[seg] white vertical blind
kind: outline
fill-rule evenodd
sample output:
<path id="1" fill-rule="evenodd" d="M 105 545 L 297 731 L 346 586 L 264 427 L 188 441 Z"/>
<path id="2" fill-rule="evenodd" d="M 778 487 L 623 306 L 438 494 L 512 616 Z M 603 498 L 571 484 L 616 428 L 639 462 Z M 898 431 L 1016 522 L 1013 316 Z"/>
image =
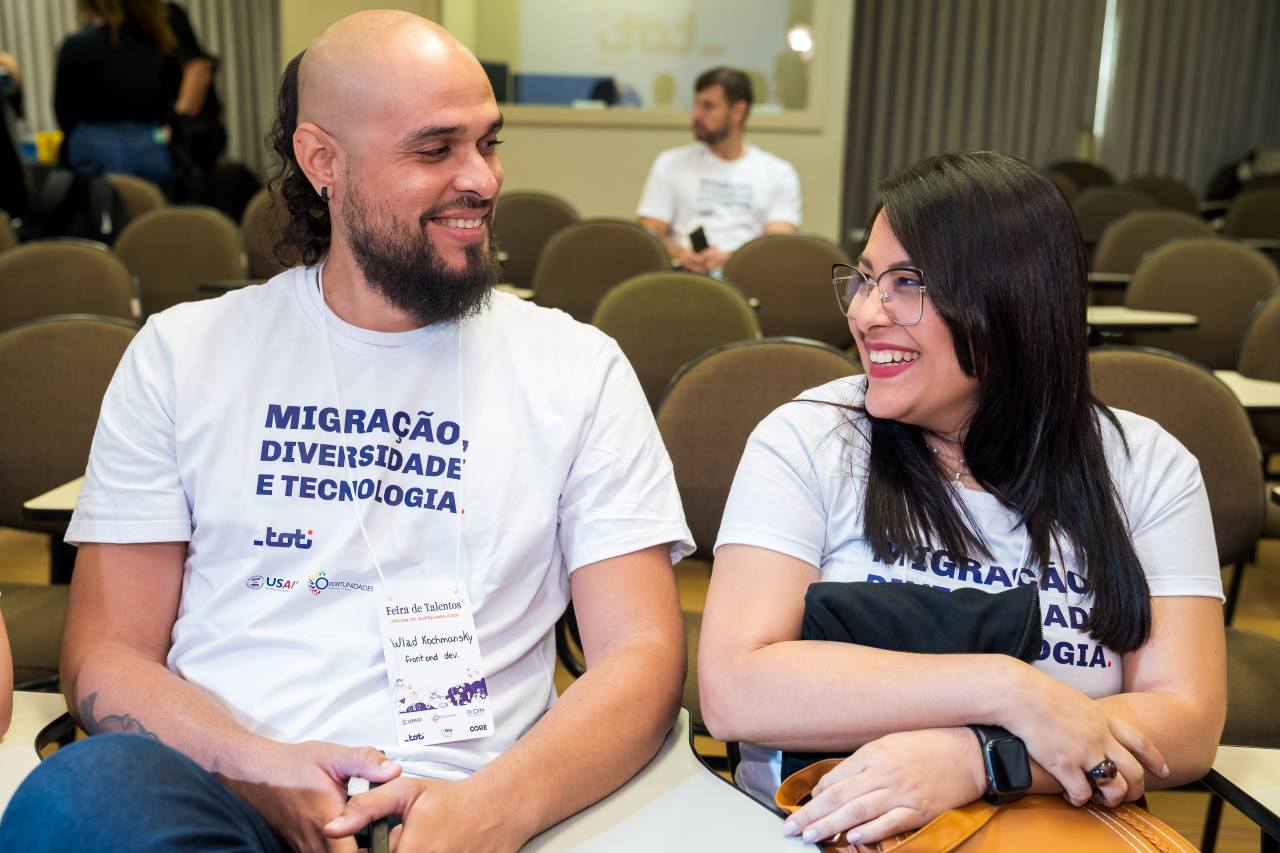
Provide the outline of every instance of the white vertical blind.
<path id="1" fill-rule="evenodd" d="M 1090 127 L 1093 110 L 1104 0 L 859 0 L 855 10 L 850 94 L 845 211 L 846 228 L 862 227 L 871 211 L 875 186 L 881 178 L 925 155 L 951 150 L 993 149 L 1015 154 L 1040 165 L 1073 156 L 1081 133 Z"/>
<path id="2" fill-rule="evenodd" d="M 1280 147 L 1280 4 L 1272 0 L 1118 0 L 1118 38 L 1115 74 L 1099 159 L 1120 179 L 1152 172 L 1178 178 L 1202 194 L 1214 171 L 1257 146 Z"/>

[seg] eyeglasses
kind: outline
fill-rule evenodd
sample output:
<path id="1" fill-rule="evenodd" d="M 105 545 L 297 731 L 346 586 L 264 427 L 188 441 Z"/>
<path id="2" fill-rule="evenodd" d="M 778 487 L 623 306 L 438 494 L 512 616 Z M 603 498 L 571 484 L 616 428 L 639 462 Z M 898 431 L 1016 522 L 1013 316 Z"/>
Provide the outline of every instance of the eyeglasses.
<path id="1" fill-rule="evenodd" d="M 847 264 L 835 264 L 832 268 L 832 279 L 838 303 L 843 314 L 848 317 L 858 310 L 870 296 L 873 290 L 877 290 L 884 311 L 895 324 L 907 326 L 919 323 L 923 313 L 923 300 L 926 289 L 924 274 L 920 269 L 910 267 L 890 268 L 874 278 L 863 273 L 855 267 Z"/>

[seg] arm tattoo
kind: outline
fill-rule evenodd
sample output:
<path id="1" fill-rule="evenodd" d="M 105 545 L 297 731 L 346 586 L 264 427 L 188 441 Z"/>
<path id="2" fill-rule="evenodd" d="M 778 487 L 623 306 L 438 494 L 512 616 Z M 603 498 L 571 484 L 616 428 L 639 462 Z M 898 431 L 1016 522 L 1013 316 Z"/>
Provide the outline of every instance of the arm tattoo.
<path id="1" fill-rule="evenodd" d="M 120 715 L 109 715 L 99 720 L 94 716 L 93 709 L 98 695 L 94 691 L 81 701 L 79 709 L 80 722 L 83 729 L 91 735 L 103 733 L 129 733 L 143 735 L 159 741 L 158 737 L 143 726 L 140 721 L 128 714 Z"/>

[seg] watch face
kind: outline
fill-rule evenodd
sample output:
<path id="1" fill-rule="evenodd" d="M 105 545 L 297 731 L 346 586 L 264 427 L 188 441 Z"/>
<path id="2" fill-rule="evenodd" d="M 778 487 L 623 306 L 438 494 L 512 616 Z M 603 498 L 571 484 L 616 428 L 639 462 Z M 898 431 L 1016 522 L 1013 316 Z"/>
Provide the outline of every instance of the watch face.
<path id="1" fill-rule="evenodd" d="M 1025 791 L 1032 783 L 1030 768 L 1025 746 L 1020 739 L 1011 737 L 993 740 L 989 745 L 990 765 L 996 790 L 1001 792 L 1016 791 Z"/>

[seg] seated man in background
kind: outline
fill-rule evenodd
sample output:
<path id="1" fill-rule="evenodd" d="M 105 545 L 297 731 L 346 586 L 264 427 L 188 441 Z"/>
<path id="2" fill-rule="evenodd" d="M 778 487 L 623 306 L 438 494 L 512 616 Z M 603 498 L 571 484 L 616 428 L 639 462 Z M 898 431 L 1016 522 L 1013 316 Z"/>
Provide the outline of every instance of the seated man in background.
<path id="1" fill-rule="evenodd" d="M 282 191 L 292 215 L 283 241 L 309 264 L 216 300 L 185 304 L 152 317 L 130 347 L 105 398 L 84 488 L 67 536 L 80 547 L 62 653 L 63 686 L 80 726 L 95 736 L 57 752 L 26 780 L 0 823 L 2 849 L 167 850 L 355 850 L 354 833 L 382 815 L 401 821 L 392 839 L 403 850 L 510 849 L 619 787 L 655 754 L 677 711 L 686 656 L 671 563 L 691 551 L 670 464 L 634 373 L 610 338 L 565 316 L 496 292 L 491 220 L 503 173 L 496 153 L 503 121 L 480 63 L 441 27 L 407 13 L 368 10 L 330 26 L 284 73 L 274 145 L 283 162 Z M 552 630 L 572 591 L 589 669 L 556 703 Z M 347 800 L 350 777 L 385 784 Z"/>
<path id="2" fill-rule="evenodd" d="M 694 272 L 709 273 L 718 270 L 738 247 L 761 234 L 794 233 L 801 222 L 801 199 L 798 176 L 789 163 L 744 141 L 744 127 L 754 98 L 750 81 L 744 72 L 720 66 L 704 72 L 696 80 L 691 126 L 697 142 L 661 152 L 651 167 L 637 211 L 641 223 L 664 242 L 677 265 Z M 694 246 L 690 236 L 701 228 L 707 245 Z"/>

